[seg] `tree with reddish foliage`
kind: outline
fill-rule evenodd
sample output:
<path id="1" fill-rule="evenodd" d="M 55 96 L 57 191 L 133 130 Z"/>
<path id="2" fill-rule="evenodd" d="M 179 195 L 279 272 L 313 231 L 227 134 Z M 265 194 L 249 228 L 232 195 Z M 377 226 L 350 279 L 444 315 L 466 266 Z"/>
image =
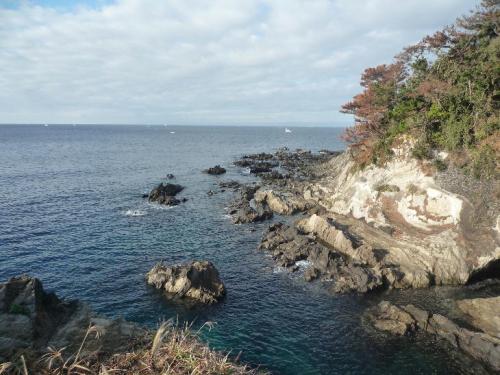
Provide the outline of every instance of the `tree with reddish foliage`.
<path id="1" fill-rule="evenodd" d="M 500 0 L 484 0 L 480 6 L 468 16 L 459 18 L 455 24 L 424 38 L 418 43 L 404 49 L 395 59 L 394 63 L 366 69 L 361 76 L 362 92 L 341 107 L 341 112 L 354 115 L 354 125 L 346 130 L 342 138 L 351 145 L 351 150 L 361 165 L 384 162 L 390 158 L 394 142 L 401 134 L 410 134 L 416 141 L 414 156 L 421 158 L 432 157 L 431 149 L 445 149 L 451 152 L 464 152 L 469 155 L 472 164 L 483 165 L 484 155 L 500 160 L 500 80 L 498 71 L 500 54 Z M 485 172 L 478 167 L 481 176 Z M 491 167 L 487 175 L 493 175 Z M 495 162 L 489 166 L 499 164 Z"/>
<path id="2" fill-rule="evenodd" d="M 361 79 L 361 85 L 364 89 L 363 92 L 355 96 L 352 101 L 347 103 L 342 106 L 341 112 L 354 115 L 355 121 L 355 125 L 347 129 L 343 136 L 344 140 L 350 143 L 357 144 L 373 136 L 383 136 L 385 123 L 384 118 L 394 102 L 396 92 L 403 81 L 405 77 L 404 64 L 397 62 L 389 65 L 380 65 L 376 67 L 366 69 L 363 73 Z"/>

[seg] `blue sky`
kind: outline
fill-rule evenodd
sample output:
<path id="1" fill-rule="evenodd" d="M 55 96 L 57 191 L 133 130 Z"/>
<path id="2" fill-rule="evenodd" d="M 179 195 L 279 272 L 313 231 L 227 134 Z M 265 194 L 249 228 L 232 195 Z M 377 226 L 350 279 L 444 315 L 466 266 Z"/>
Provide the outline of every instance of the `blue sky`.
<path id="1" fill-rule="evenodd" d="M 479 2 L 472 0 L 217 0 L 98 0 L 74 1 L 52 0 L 22 1 L 0 0 L 0 123 L 96 123 L 217 124 L 294 124 L 344 126 L 353 120 L 337 110 L 359 90 L 359 77 L 364 68 L 388 62 L 403 47 L 452 22 Z"/>

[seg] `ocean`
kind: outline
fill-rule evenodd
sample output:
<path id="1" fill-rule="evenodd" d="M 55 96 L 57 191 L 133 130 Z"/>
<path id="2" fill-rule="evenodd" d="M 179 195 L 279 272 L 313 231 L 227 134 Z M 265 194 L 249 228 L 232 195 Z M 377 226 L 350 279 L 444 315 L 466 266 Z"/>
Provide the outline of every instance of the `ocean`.
<path id="1" fill-rule="evenodd" d="M 231 196 L 230 192 L 207 195 L 208 190 L 216 190 L 218 181 L 232 179 L 247 181 L 253 179 L 231 163 L 242 154 L 275 151 L 278 147 L 339 150 L 344 148 L 338 128 L 292 128 L 291 134 L 279 127 L 99 126 L 0 125 L 0 281 L 25 273 L 40 278 L 46 288 L 67 299 L 79 299 L 89 302 L 97 313 L 111 317 L 121 317 L 153 328 L 164 319 L 175 318 L 198 327 L 208 320 L 216 323 L 213 329 L 202 331 L 202 339 L 214 348 L 227 351 L 253 365 L 261 365 L 277 374 L 421 374 L 480 373 L 481 369 L 465 362 L 463 356 L 434 343 L 387 336 L 370 329 L 361 318 L 364 310 L 383 299 L 420 305 L 451 314 L 451 300 L 465 291 L 459 288 L 436 288 L 412 291 L 392 291 L 363 295 L 330 295 L 316 283 L 306 283 L 300 278 L 275 268 L 269 256 L 257 249 L 262 233 L 270 223 L 233 225 L 224 210 Z M 227 297 L 219 304 L 207 307 L 195 307 L 166 301 L 159 292 L 146 285 L 143 275 L 158 261 L 179 262 L 204 258 L 215 263 L 227 288 Z M 164 179 L 169 172 L 176 176 L 174 181 L 186 187 L 179 197 L 187 197 L 187 202 L 172 208 L 164 208 L 147 202 L 141 197 Z M 224 176 L 209 176 L 201 170 L 219 164 L 229 169 Z"/>

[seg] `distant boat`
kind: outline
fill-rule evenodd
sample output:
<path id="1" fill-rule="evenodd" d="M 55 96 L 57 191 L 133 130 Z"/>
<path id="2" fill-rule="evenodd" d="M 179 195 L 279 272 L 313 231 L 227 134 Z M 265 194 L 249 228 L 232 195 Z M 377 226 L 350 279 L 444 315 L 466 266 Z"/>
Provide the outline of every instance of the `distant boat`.
<path id="1" fill-rule="evenodd" d="M 170 131 L 170 134 L 175 134 L 175 131 Z"/>
<path id="2" fill-rule="evenodd" d="M 48 124 L 44 124 L 45 127 L 48 127 Z"/>
<path id="3" fill-rule="evenodd" d="M 285 133 L 292 133 L 292 130 L 291 130 L 287 128 L 285 128 Z"/>

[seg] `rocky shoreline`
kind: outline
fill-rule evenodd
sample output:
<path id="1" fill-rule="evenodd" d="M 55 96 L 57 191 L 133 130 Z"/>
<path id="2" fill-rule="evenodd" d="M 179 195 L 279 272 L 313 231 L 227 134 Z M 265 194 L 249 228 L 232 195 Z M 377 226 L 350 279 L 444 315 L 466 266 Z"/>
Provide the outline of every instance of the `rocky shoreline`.
<path id="1" fill-rule="evenodd" d="M 276 265 L 292 273 L 300 272 L 306 282 L 315 282 L 331 293 L 367 293 L 391 289 L 426 288 L 438 285 L 464 285 L 492 278 L 500 279 L 499 216 L 491 215 L 472 225 L 470 218 L 481 208 L 477 197 L 469 198 L 464 189 L 461 196 L 457 190 L 449 191 L 445 188 L 450 177 L 410 157 L 404 144 L 394 151 L 397 157 L 384 168 L 373 166 L 361 169 L 355 167 L 348 151 L 342 153 L 323 150 L 317 153 L 301 150 L 280 149 L 275 152 L 245 155 L 233 163 L 237 168 L 256 177 L 257 181 L 246 183 L 231 180 L 218 182 L 219 192 L 233 191 L 227 210 L 234 224 L 249 225 L 253 223 L 270 221 L 257 249 L 270 255 Z M 90 351 L 96 351 L 104 355 L 128 350 L 145 336 L 146 330 L 124 321 L 104 319 L 93 314 L 88 306 L 78 301 L 61 301 L 53 294 L 46 293 L 38 279 L 19 277 L 0 285 L 0 359 L 7 360 L 17 351 L 29 348 L 41 352 L 47 347 L 75 347 L 87 334 L 88 327 L 94 327 L 102 337 L 87 343 Z M 433 335 L 452 344 L 454 348 L 483 363 L 494 371 L 500 371 L 500 297 L 456 301 L 457 309 L 470 318 L 468 327 L 463 327 L 444 316 L 411 305 L 397 306 L 385 301 L 367 311 L 362 318 L 375 328 L 392 334 L 415 337 L 422 334 Z M 158 263 L 146 275 L 146 282 L 158 289 L 172 302 L 185 301 L 206 304 L 220 302 L 226 294 L 226 288 L 213 264 L 207 260 L 177 265 Z M 175 198 L 185 187 L 176 184 L 162 183 L 145 196 L 151 202 L 171 206 L 186 200 Z M 226 173 L 226 169 L 218 165 L 203 172 L 217 177 Z M 453 179 L 468 180 L 453 170 Z M 498 204 L 491 203 L 490 211 L 498 213 Z M 217 194 L 211 189 L 207 195 Z"/>
<path id="2" fill-rule="evenodd" d="M 57 348 L 65 348 L 69 351 L 76 351 L 87 333 L 90 326 L 99 335 L 92 335 L 86 339 L 85 351 L 90 352 L 98 352 L 102 355 L 108 355 L 119 352 L 131 350 L 145 338 L 146 332 L 143 328 L 120 319 L 114 320 L 104 318 L 96 315 L 86 303 L 77 300 L 67 301 L 59 299 L 56 294 L 46 292 L 40 280 L 27 276 L 18 276 L 0 284 L 0 363 L 10 360 L 20 352 L 29 350 L 35 353 L 45 353 L 48 347 Z"/>
<path id="3" fill-rule="evenodd" d="M 439 171 L 428 162 L 415 160 L 409 153 L 410 147 L 403 142 L 394 152 L 396 158 L 384 168 L 373 166 L 362 169 L 356 167 L 348 151 L 342 153 L 326 151 L 316 153 L 300 150 L 279 149 L 275 154 L 265 153 L 245 155 L 233 164 L 258 177 L 258 183 L 232 186 L 236 191 L 235 198 L 229 206 L 229 213 L 236 224 L 273 220 L 263 235 L 259 249 L 270 254 L 276 265 L 292 272 L 303 271 L 303 279 L 308 282 L 319 281 L 324 288 L 333 293 L 365 293 L 387 289 L 426 288 L 438 285 L 462 285 L 492 278 L 500 279 L 499 214 L 498 205 L 493 195 L 470 197 L 470 177 L 456 170 Z M 458 306 L 466 306 L 475 313 L 476 331 L 470 331 L 457 325 L 447 318 L 412 307 L 398 307 L 383 303 L 376 308 L 379 318 L 372 311 L 367 313 L 375 327 L 394 333 L 408 335 L 420 330 L 448 340 L 454 347 L 486 365 L 495 371 L 499 371 L 500 345 L 498 332 L 500 325 L 498 317 L 485 316 L 484 311 L 500 312 L 500 302 L 498 298 L 489 300 L 477 299 L 458 302 Z M 477 217 L 483 204 L 490 204 L 489 211 L 495 213 L 472 225 L 470 217 Z M 434 326 L 419 319 L 426 314 L 436 320 Z M 395 315 L 384 321 L 383 317 L 388 311 Z M 461 180 L 465 189 L 456 189 Z M 482 191 L 495 191 L 485 187 Z"/>

